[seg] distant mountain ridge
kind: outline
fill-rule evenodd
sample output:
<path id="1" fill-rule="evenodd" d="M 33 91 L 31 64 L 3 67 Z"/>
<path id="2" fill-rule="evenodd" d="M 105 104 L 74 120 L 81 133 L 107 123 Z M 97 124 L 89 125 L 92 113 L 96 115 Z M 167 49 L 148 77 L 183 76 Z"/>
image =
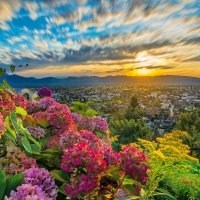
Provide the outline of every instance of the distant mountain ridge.
<path id="1" fill-rule="evenodd" d="M 165 76 L 110 76 L 102 77 L 94 76 L 74 77 L 60 78 L 50 77 L 42 78 L 38 79 L 33 77 L 24 77 L 17 75 L 11 75 L 5 74 L 4 76 L 0 78 L 0 82 L 2 83 L 4 77 L 12 87 L 37 87 L 46 86 L 50 87 L 56 86 L 54 87 L 75 86 L 88 86 L 109 85 L 200 85 L 200 78 L 183 76 L 163 75 Z"/>

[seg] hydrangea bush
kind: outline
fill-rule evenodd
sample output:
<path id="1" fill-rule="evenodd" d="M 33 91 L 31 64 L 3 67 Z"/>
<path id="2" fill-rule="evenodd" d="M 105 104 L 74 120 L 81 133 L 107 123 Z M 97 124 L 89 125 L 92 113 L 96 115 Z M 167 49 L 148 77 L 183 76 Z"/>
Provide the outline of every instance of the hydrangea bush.
<path id="1" fill-rule="evenodd" d="M 102 199 L 115 199 L 134 195 L 140 197 L 141 192 L 148 181 L 149 176 L 147 174 L 152 171 L 149 167 L 148 158 L 144 153 L 133 147 L 127 146 L 120 152 L 114 152 L 111 146 L 109 138 L 108 125 L 106 121 L 100 117 L 82 116 L 75 113 L 71 113 L 67 105 L 57 103 L 52 97 L 52 92 L 47 88 L 40 89 L 37 94 L 42 98 L 35 103 L 31 102 L 27 102 L 25 98 L 17 94 L 9 88 L 0 90 L 0 143 L 6 147 L 5 153 L 0 158 L 0 170 L 6 178 L 21 174 L 22 180 L 21 184 L 17 183 L 10 187 L 10 193 L 4 193 L 4 199 L 14 200 L 23 199 L 43 199 L 45 200 L 70 198 L 91 199 L 95 198 Z M 0 200 L 2 194 L 3 188 L 0 194 Z"/>

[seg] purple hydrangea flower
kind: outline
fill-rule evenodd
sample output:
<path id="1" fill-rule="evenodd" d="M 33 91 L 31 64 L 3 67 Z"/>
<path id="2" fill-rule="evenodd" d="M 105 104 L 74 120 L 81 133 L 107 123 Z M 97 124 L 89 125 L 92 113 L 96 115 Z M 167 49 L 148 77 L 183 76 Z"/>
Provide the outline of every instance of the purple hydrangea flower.
<path id="1" fill-rule="evenodd" d="M 40 187 L 45 194 L 46 197 L 51 199 L 55 199 L 57 195 L 57 187 L 53 178 L 52 178 L 47 170 L 43 168 L 39 168 L 33 167 L 23 172 L 25 174 L 24 179 L 24 184 L 28 184 L 34 186 L 36 185 Z"/>
<path id="2" fill-rule="evenodd" d="M 45 87 L 42 88 L 38 90 L 40 91 L 37 92 L 38 96 L 42 98 L 45 97 L 52 97 L 52 92 L 49 88 Z"/>
<path id="3" fill-rule="evenodd" d="M 38 126 L 36 127 L 28 126 L 26 127 L 30 133 L 34 138 L 39 139 L 44 137 L 46 133 L 46 130 L 45 129 Z"/>
<path id="4" fill-rule="evenodd" d="M 41 99 L 36 103 L 36 106 L 40 107 L 44 109 L 46 109 L 55 104 L 57 104 L 57 103 L 53 98 L 49 97 L 45 97 Z"/>
<path id="5" fill-rule="evenodd" d="M 75 123 L 79 124 L 80 120 L 82 119 L 82 115 L 81 115 L 77 113 L 71 113 L 73 119 Z"/>
<path id="6" fill-rule="evenodd" d="M 79 128 L 86 130 L 94 131 L 95 127 L 95 123 L 93 118 L 89 116 L 84 116 L 84 118 L 83 116 L 79 122 L 78 127 L 79 125 Z"/>
<path id="7" fill-rule="evenodd" d="M 96 117 L 95 119 L 94 117 L 95 129 L 100 131 L 103 132 L 107 131 L 108 129 L 108 125 L 105 119 L 98 117 Z"/>
<path id="8" fill-rule="evenodd" d="M 22 185 L 17 187 L 17 191 L 16 192 L 12 190 L 10 194 L 10 195 L 9 199 L 7 196 L 3 199 L 6 200 L 24 200 L 22 199 L 27 200 L 50 200 L 50 199 L 45 197 L 45 194 L 39 186 L 35 185 L 34 186 L 26 184 L 24 184 Z"/>

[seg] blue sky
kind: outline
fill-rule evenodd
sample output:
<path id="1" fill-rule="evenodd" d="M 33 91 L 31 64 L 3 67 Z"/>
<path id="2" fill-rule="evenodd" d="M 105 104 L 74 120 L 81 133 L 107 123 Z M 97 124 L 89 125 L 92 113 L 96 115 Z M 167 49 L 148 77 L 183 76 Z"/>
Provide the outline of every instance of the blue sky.
<path id="1" fill-rule="evenodd" d="M 16 69 L 16 73 L 23 76 L 45 77 L 50 76 L 86 76 L 129 75 L 127 76 L 142 75 L 183 75 L 200 77 L 200 0 L 41 0 L 35 1 L 21 0 L 0 0 L 0 67 L 8 68 L 12 64 L 17 66 L 29 63 L 29 67 Z"/>

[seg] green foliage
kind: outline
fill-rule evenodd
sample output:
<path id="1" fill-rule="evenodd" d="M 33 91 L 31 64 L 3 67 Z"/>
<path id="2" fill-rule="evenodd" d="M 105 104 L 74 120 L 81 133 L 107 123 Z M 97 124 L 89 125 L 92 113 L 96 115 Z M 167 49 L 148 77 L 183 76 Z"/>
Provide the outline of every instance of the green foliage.
<path id="1" fill-rule="evenodd" d="M 6 188 L 6 179 L 5 175 L 1 169 L 0 171 L 0 200 L 4 197 L 4 192 Z"/>
<path id="2" fill-rule="evenodd" d="M 200 199 L 200 182 L 199 175 L 195 173 L 194 172 L 195 167 L 193 168 L 192 169 L 191 165 L 194 166 L 194 163 L 192 162 L 183 162 L 175 165 L 171 167 L 171 169 L 170 173 L 168 173 L 165 179 L 161 182 L 161 186 L 169 191 L 178 199 L 184 200 L 193 199 Z M 197 168 L 198 167 L 199 169 L 199 164 L 195 164 Z"/>
<path id="3" fill-rule="evenodd" d="M 111 132 L 111 136 L 118 135 L 119 135 L 118 140 L 120 144 L 127 144 L 133 142 L 134 142 L 138 139 L 136 138 L 144 138 L 151 133 L 151 130 L 146 126 L 144 126 L 143 122 L 140 120 L 136 121 L 132 119 L 130 120 L 125 119 L 123 120 L 113 120 L 111 119 L 109 123 L 110 131 Z"/>
<path id="4" fill-rule="evenodd" d="M 2 68 L 0 68 L 0 77 L 2 77 L 6 72 L 6 70 Z"/>
<path id="5" fill-rule="evenodd" d="M 128 120 L 135 119 L 133 120 L 137 120 L 141 119 L 141 118 L 143 114 L 143 113 L 138 106 L 134 108 L 133 108 L 129 106 L 130 107 L 126 108 L 124 115 L 124 118 Z"/>
<path id="6" fill-rule="evenodd" d="M 15 71 L 15 66 L 14 65 L 10 65 L 10 69 L 12 73 Z"/>
<path id="7" fill-rule="evenodd" d="M 70 177 L 68 173 L 62 170 L 52 170 L 50 173 L 52 177 L 59 181 L 64 183 L 68 183 L 70 181 Z"/>
<path id="8" fill-rule="evenodd" d="M 134 109 L 135 108 L 138 106 L 139 106 L 137 98 L 134 96 L 132 96 L 130 102 L 130 107 Z"/>
<path id="9" fill-rule="evenodd" d="M 191 147 L 193 146 L 195 147 L 199 147 L 200 145 L 200 116 L 198 110 L 194 110 L 190 113 L 181 113 L 179 120 L 176 123 L 175 128 L 179 130 L 186 131 L 189 135 L 190 136 L 189 139 L 183 141 Z M 200 160 L 200 157 L 199 158 Z"/>
<path id="10" fill-rule="evenodd" d="M 24 147 L 27 152 L 32 153 L 31 145 L 30 144 L 27 138 L 28 137 L 23 136 L 21 139 L 23 147 Z"/>
<path id="11" fill-rule="evenodd" d="M 20 114 L 22 116 L 26 116 L 27 115 L 27 111 L 24 109 L 20 107 L 16 106 L 15 112 L 17 113 L 15 114 Z"/>
<path id="12" fill-rule="evenodd" d="M 0 68 L 0 77 L 1 77 L 6 73 L 6 69 Z M 10 71 L 13 73 L 15 70 L 16 66 L 12 65 L 10 65 Z M 19 65 L 19 67 L 24 67 L 21 65 Z M 29 64 L 26 64 L 26 68 L 28 65 Z"/>
<path id="13" fill-rule="evenodd" d="M 165 177 L 167 173 L 166 168 L 165 168 L 161 165 L 157 166 L 157 168 L 154 168 L 153 171 L 154 172 L 148 171 L 147 174 L 149 178 L 148 182 L 147 182 L 146 186 L 144 186 L 141 192 L 141 200 L 146 200 L 154 198 L 155 196 L 159 196 L 163 198 L 163 197 L 167 196 L 171 198 L 171 199 L 175 199 L 168 191 L 161 188 L 159 186 L 160 181 L 162 181 Z"/>
<path id="14" fill-rule="evenodd" d="M 17 174 L 12 176 L 6 180 L 6 177 L 3 171 L 1 169 L 0 172 L 0 200 L 3 200 L 5 196 L 10 197 L 10 193 L 13 189 L 15 191 L 18 186 L 22 185 L 23 180 L 24 176 L 23 174 Z"/>
<path id="15" fill-rule="evenodd" d="M 12 176 L 6 180 L 6 187 L 4 195 L 5 196 L 9 197 L 12 190 L 16 190 L 17 187 L 22 185 L 24 176 L 23 174 L 16 174 Z"/>
<path id="16" fill-rule="evenodd" d="M 75 112 L 84 116 L 88 115 L 93 116 L 97 115 L 99 113 L 93 109 L 90 108 L 90 107 L 93 103 L 94 102 L 90 102 L 90 101 L 86 103 L 84 103 L 76 101 L 77 102 L 72 102 L 73 106 L 71 107 L 70 108 L 71 111 Z"/>

